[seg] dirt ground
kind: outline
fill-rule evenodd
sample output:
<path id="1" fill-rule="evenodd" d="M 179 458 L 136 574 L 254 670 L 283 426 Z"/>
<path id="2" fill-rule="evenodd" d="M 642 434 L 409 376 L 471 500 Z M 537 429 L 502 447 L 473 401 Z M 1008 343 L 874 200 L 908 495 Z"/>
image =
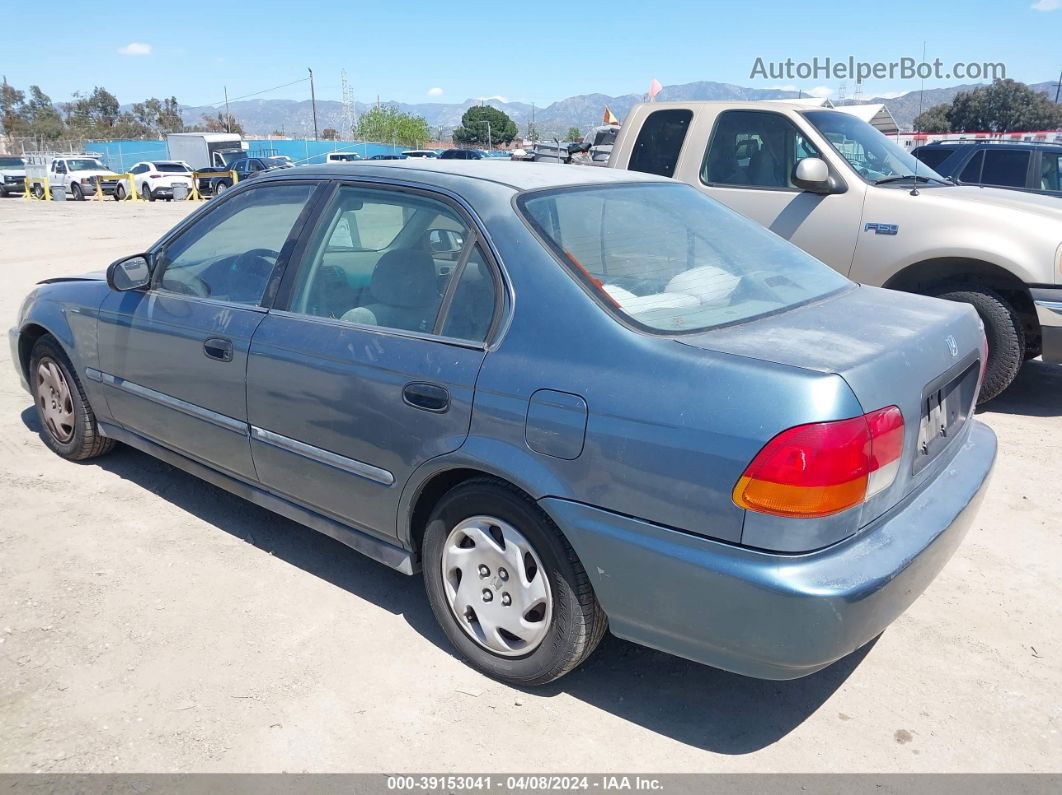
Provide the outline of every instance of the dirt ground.
<path id="1" fill-rule="evenodd" d="M 0 772 L 57 771 L 329 771 L 584 772 L 1057 771 L 1062 769 L 1062 489 L 1062 367 L 1031 362 L 1010 391 L 979 416 L 999 434 L 1000 454 L 990 492 L 966 542 L 932 586 L 874 645 L 811 677 L 783 684 L 746 679 L 608 638 L 585 666 L 546 689 L 524 693 L 483 678 L 454 657 L 433 621 L 420 580 L 397 574 L 336 543 L 128 448 L 80 466 L 60 460 L 41 443 L 31 401 L 18 385 L 5 342 L 0 371 Z M 144 249 L 189 210 L 192 204 L 32 203 L 13 198 L 0 201 L 0 317 L 9 328 L 24 296 L 39 278 L 101 269 L 115 257 Z"/>

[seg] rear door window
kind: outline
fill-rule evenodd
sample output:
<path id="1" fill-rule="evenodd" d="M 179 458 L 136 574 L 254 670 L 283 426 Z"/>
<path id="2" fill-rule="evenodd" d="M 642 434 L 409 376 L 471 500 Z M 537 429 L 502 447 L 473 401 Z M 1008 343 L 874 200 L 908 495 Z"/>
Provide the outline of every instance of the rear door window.
<path id="1" fill-rule="evenodd" d="M 1048 152 L 1043 152 L 1042 155 L 1040 181 L 1039 186 L 1041 190 L 1057 192 L 1062 191 L 1062 180 L 1060 180 L 1060 172 L 1062 172 L 1062 154 L 1056 154 Z"/>
<path id="2" fill-rule="evenodd" d="M 981 184 L 1021 188 L 1026 187 L 1028 170 L 1031 152 L 1020 150 L 994 149 L 987 149 L 984 153 L 984 164 L 981 176 Z"/>
<path id="3" fill-rule="evenodd" d="M 678 158 L 692 118 L 692 111 L 685 109 L 667 109 L 653 112 L 647 117 L 640 130 L 628 165 L 629 170 L 655 174 L 667 177 L 672 177 L 676 169 Z"/>
<path id="4" fill-rule="evenodd" d="M 980 184 L 981 180 L 981 172 L 984 160 L 984 151 L 978 151 L 967 163 L 963 169 L 959 177 L 959 182 L 970 184 Z"/>
<path id="5" fill-rule="evenodd" d="M 930 148 L 921 148 L 915 154 L 919 161 L 935 169 L 955 151 L 954 148 L 936 147 Z"/>

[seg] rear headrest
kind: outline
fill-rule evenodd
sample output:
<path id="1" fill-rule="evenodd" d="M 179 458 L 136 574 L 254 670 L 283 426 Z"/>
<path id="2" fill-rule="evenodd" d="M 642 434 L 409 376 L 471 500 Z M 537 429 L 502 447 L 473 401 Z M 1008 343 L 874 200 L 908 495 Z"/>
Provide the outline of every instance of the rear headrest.
<path id="1" fill-rule="evenodd" d="M 372 295 L 377 302 L 391 306 L 409 308 L 431 306 L 439 300 L 437 276 L 433 259 L 427 252 L 417 249 L 396 249 L 385 254 L 379 261 L 373 271 L 370 288 Z"/>

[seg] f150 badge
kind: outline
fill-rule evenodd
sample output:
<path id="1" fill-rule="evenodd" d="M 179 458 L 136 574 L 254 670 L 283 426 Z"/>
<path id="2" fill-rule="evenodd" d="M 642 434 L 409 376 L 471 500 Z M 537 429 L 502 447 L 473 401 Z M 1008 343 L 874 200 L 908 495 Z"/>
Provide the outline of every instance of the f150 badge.
<path id="1" fill-rule="evenodd" d="M 894 224 L 872 223 L 866 223 L 864 227 L 864 231 L 873 231 L 879 235 L 888 235 L 895 236 L 898 232 L 898 225 Z"/>

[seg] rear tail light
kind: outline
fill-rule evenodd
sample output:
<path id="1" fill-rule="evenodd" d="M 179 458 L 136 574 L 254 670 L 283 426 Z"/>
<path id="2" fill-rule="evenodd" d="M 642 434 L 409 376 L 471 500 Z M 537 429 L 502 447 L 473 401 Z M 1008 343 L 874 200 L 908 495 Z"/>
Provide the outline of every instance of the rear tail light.
<path id="1" fill-rule="evenodd" d="M 160 178 L 164 175 L 160 174 L 151 174 L 150 173 L 149 178 L 153 179 Z"/>
<path id="2" fill-rule="evenodd" d="M 858 505 L 891 485 L 896 478 L 903 450 L 904 422 L 899 407 L 891 406 L 851 419 L 798 426 L 783 432 L 770 441 L 751 462 L 736 485 L 732 496 L 737 505 L 747 510 L 790 518 L 813 518 L 831 515 Z"/>

